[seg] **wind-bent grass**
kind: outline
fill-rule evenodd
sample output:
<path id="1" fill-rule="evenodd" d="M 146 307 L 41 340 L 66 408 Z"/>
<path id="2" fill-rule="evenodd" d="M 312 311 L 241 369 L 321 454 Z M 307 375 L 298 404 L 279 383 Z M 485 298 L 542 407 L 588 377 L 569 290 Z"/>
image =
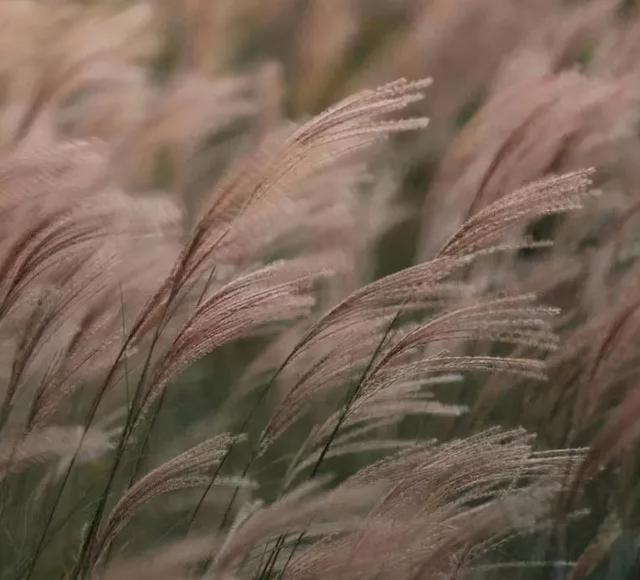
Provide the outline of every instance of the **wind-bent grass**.
<path id="1" fill-rule="evenodd" d="M 537 578 L 550 573 L 577 580 L 634 570 L 622 555 L 638 509 L 638 356 L 637 145 L 639 12 L 616 1 L 510 3 L 506 0 L 376 2 L 372 1 L 91 3 L 18 1 L 2 2 L 0 157 L 0 580 L 50 578 L 369 579 Z M 265 65 L 265 53 L 280 61 Z"/>

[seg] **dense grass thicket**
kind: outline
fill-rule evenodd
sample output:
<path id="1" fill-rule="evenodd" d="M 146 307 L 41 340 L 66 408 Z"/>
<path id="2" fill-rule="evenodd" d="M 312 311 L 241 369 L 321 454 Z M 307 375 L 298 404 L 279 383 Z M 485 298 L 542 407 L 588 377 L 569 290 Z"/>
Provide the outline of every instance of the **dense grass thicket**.
<path id="1" fill-rule="evenodd" d="M 640 578 L 640 162 L 640 7 L 632 0 L 439 0 L 4 0 L 0 13 L 0 580 L 72 579 L 361 580 L 631 580 Z"/>

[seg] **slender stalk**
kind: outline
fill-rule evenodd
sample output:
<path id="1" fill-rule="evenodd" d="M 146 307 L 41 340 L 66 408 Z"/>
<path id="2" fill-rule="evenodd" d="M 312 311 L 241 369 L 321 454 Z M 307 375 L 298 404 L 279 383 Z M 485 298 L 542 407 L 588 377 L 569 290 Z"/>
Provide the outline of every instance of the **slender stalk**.
<path id="1" fill-rule="evenodd" d="M 369 376 L 370 371 L 387 341 L 392 330 L 404 309 L 404 302 L 391 320 L 368 362 L 367 366 L 354 387 L 347 395 L 342 411 L 320 454 L 309 476 L 309 480 L 315 478 L 334 440 L 347 417 L 352 405 Z M 305 533 L 301 532 L 298 536 L 278 578 L 283 578 L 287 568 L 304 537 Z M 271 568 L 274 568 L 281 547 L 274 550 L 278 552 L 274 556 Z M 271 569 L 267 574 L 271 574 Z"/>
<path id="2" fill-rule="evenodd" d="M 110 490 L 123 457 L 126 446 L 131 436 L 140 412 L 140 405 L 137 405 L 143 387 L 153 354 L 163 328 L 163 324 L 171 303 L 177 293 L 172 290 L 163 310 L 161 320 L 156 329 L 139 379 L 134 394 L 131 411 L 127 416 L 125 424 L 105 486 L 101 494 L 98 505 L 93 517 L 81 549 L 80 554 L 74 576 L 83 570 L 85 564 L 84 560 L 89 553 L 93 544 L 93 538 L 99 526 L 108 498 Z"/>
<path id="3" fill-rule="evenodd" d="M 147 424 L 148 426 L 143 435 L 132 473 L 126 488 L 129 489 L 139 474 L 143 459 L 147 451 L 149 440 L 164 404 L 166 393 L 166 389 L 164 389 L 161 394 L 158 402 L 154 411 L 151 415 L 151 419 Z M 201 304 L 210 286 L 217 269 L 215 264 L 211 269 L 194 308 L 197 309 Z"/>

